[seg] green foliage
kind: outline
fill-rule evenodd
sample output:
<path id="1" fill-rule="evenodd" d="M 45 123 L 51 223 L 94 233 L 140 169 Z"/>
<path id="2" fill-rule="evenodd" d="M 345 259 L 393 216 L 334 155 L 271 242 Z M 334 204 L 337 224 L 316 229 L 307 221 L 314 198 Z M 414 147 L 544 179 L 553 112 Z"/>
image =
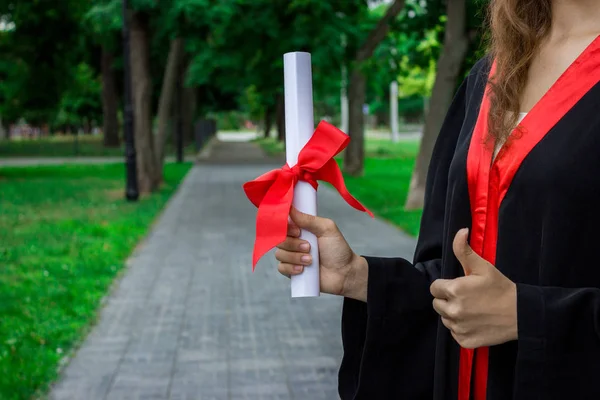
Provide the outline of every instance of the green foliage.
<path id="1" fill-rule="evenodd" d="M 273 109 L 278 95 L 283 92 L 283 54 L 292 51 L 309 51 L 312 56 L 315 115 L 338 118 L 342 65 L 350 67 L 356 51 L 388 7 L 386 3 L 370 9 L 365 0 L 129 0 L 131 9 L 145 14 L 149 22 L 153 106 L 157 105 L 170 41 L 177 36 L 184 39 L 188 69 L 184 84 L 197 89 L 198 115 L 226 111 L 241 111 L 257 121 L 267 109 Z M 113 52 L 118 81 L 117 86 L 121 89 L 122 41 L 122 0 L 66 0 L 58 2 L 0 0 L 0 20 L 15 27 L 0 31 L 0 114 L 7 123 L 22 117 L 34 124 L 48 122 L 75 123 L 87 118 L 99 119 L 97 103 L 91 99 L 98 82 L 100 46 Z M 368 79 L 367 100 L 374 112 L 388 110 L 389 84 L 394 78 L 399 80 L 401 97 L 429 96 L 444 33 L 445 0 L 407 0 L 404 11 L 391 24 L 391 31 L 375 51 L 373 57 L 361 66 Z M 465 73 L 482 53 L 481 27 L 488 0 L 468 1 L 468 30 L 474 39 L 463 69 Z M 89 88 L 82 88 L 78 75 L 85 73 L 79 69 L 82 64 L 88 65 Z"/>
<path id="2" fill-rule="evenodd" d="M 240 103 L 241 107 L 245 110 L 248 116 L 252 119 L 257 120 L 261 118 L 266 110 L 264 106 L 265 102 L 261 93 L 257 89 L 255 85 L 251 85 L 246 87 L 244 91 L 244 96 L 240 99 Z"/>
<path id="3" fill-rule="evenodd" d="M 239 101 L 244 101 L 238 97 L 249 87 L 260 95 L 261 109 L 275 105 L 276 95 L 283 91 L 283 54 L 292 51 L 308 51 L 312 54 L 313 76 L 313 85 L 316 101 L 321 93 L 339 93 L 339 75 L 341 66 L 348 58 L 341 44 L 342 35 L 355 37 L 357 15 L 366 9 L 365 2 L 356 0 L 342 2 L 307 0 L 256 0 L 252 1 L 231 0 L 219 2 L 206 12 L 205 19 L 210 21 L 210 33 L 207 38 L 197 37 L 192 46 L 195 53 L 188 78 L 188 84 L 201 86 L 211 83 L 219 87 L 222 92 L 236 93 Z"/>
<path id="4" fill-rule="evenodd" d="M 80 126 L 84 124 L 84 119 L 98 121 L 102 121 L 101 86 L 101 82 L 99 78 L 88 64 L 82 63 L 74 68 L 72 83 L 64 93 L 61 99 L 57 116 L 55 121 L 55 125 L 67 125 Z"/>
<path id="5" fill-rule="evenodd" d="M 83 23 L 91 35 L 94 41 L 111 49 L 116 50 L 120 33 L 122 28 L 122 0 L 97 0 L 93 6 L 84 14 Z"/>
<path id="6" fill-rule="evenodd" d="M 62 93 L 70 83 L 70 72 L 81 56 L 81 47 L 86 38 L 80 23 L 85 12 L 91 4 L 91 0 L 35 1 L 21 1 L 17 2 L 5 0 L 0 2 L 0 16 L 14 24 L 14 29 L 0 32 L 0 51 L 3 55 L 3 62 L 0 68 L 0 81 L 17 77 L 7 85 L 0 86 L 0 112 L 10 119 L 20 115 L 35 125 L 51 120 L 56 111 Z"/>
<path id="7" fill-rule="evenodd" d="M 424 112 L 425 103 L 428 99 L 420 95 L 413 95 L 405 97 L 401 97 L 398 102 L 399 115 L 404 116 L 405 120 L 416 121 L 420 119 Z"/>
<path id="8" fill-rule="evenodd" d="M 212 119 L 216 120 L 217 126 L 219 130 L 224 131 L 235 131 L 244 130 L 244 122 L 247 118 L 247 114 L 240 111 L 233 110 L 235 111 L 212 112 L 206 113 L 206 118 Z"/>
<path id="9" fill-rule="evenodd" d="M 0 263 L 4 272 L 0 275 L 1 300 L 0 308 L 0 398 L 7 400 L 27 400 L 46 390 L 48 384 L 56 378 L 59 364 L 77 343 L 94 320 L 101 301 L 116 276 L 123 267 L 124 261 L 141 238 L 189 168 L 189 164 L 170 164 L 165 167 L 165 184 L 161 191 L 134 204 L 124 200 L 123 165 L 36 167 L 0 169 Z"/>

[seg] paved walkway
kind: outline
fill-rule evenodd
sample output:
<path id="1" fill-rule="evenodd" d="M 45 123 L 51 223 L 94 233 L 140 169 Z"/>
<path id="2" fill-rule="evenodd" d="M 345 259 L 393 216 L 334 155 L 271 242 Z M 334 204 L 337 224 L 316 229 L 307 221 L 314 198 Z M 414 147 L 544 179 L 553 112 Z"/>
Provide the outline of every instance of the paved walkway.
<path id="1" fill-rule="evenodd" d="M 259 165 L 257 160 L 250 164 L 235 165 L 235 160 L 260 156 L 255 147 L 237 143 L 226 146 L 219 142 L 209 159 L 193 168 L 145 241 L 130 258 L 126 272 L 105 304 L 97 324 L 67 367 L 50 395 L 52 400 L 123 400 L 127 399 L 216 400 L 265 399 L 326 400 L 337 399 L 337 373 L 341 356 L 340 319 L 341 299 L 325 295 L 319 298 L 291 299 L 289 281 L 277 273 L 274 256 L 266 255 L 252 274 L 251 265 L 255 210 L 243 194 L 241 184 L 278 165 Z M 413 241 L 388 224 L 368 217 L 346 205 L 334 191 L 322 186 L 319 190 L 319 214 L 335 219 L 356 252 L 391 256 L 395 255 L 412 256 Z"/>

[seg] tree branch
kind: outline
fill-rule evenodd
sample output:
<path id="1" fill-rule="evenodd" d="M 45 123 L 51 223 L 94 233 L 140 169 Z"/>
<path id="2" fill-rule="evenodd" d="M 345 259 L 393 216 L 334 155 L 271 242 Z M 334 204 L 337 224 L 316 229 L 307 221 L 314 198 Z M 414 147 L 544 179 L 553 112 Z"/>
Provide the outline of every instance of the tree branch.
<path id="1" fill-rule="evenodd" d="M 378 22 L 376 26 L 369 34 L 367 38 L 361 47 L 357 52 L 356 57 L 356 61 L 361 62 L 370 58 L 378 44 L 385 38 L 389 30 L 389 23 L 392 19 L 396 18 L 403 8 L 405 4 L 405 0 L 395 0 L 387 10 L 385 14 Z"/>

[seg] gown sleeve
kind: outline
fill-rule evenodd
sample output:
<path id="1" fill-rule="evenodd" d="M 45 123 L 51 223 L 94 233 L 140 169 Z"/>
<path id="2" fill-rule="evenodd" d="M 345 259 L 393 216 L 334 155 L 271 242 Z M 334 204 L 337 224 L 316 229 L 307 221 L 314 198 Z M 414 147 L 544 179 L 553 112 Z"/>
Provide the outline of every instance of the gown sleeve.
<path id="1" fill-rule="evenodd" d="M 415 255 L 413 263 L 401 258 L 366 257 L 368 264 L 368 280 L 367 303 L 345 298 L 342 313 L 342 338 L 344 354 L 339 373 L 339 393 L 342 400 L 369 398 L 374 399 L 386 398 L 431 399 L 433 394 L 435 343 L 438 316 L 433 309 L 429 287 L 432 281 L 440 277 L 445 208 L 449 166 L 452 160 L 465 115 L 467 85 L 465 80 L 456 93 L 435 145 L 427 176 L 425 203 Z"/>
<path id="2" fill-rule="evenodd" d="M 517 283 L 517 298 L 518 348 L 516 368 L 516 376 L 520 378 L 515 384 L 520 398 L 534 399 L 543 398 L 598 398 L 600 391 L 598 384 L 598 373 L 600 366 L 600 288 L 569 288 L 540 286 Z"/>

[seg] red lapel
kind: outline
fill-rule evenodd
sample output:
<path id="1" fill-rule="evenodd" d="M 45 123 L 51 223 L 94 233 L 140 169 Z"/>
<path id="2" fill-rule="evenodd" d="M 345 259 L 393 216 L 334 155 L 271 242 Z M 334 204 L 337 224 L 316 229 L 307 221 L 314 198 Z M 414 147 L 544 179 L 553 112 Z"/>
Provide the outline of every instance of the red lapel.
<path id="1" fill-rule="evenodd" d="M 520 136 L 502 147 L 496 159 L 492 162 L 494 144 L 491 140 L 486 143 L 488 128 L 488 117 L 490 108 L 489 87 L 485 91 L 471 141 L 467 159 L 467 176 L 471 208 L 472 224 L 470 235 L 470 246 L 480 255 L 491 263 L 495 265 L 498 228 L 499 208 L 520 165 L 530 152 L 568 111 L 595 85 L 600 81 L 600 35 L 584 51 L 567 69 L 520 123 Z M 489 348 L 481 348 L 474 350 L 461 348 L 460 355 L 458 400 L 469 400 L 473 362 L 475 362 L 474 382 L 474 400 L 485 400 L 486 396 Z M 493 64 L 490 75 L 496 70 Z M 517 133 L 516 129 L 512 132 L 511 137 Z"/>

